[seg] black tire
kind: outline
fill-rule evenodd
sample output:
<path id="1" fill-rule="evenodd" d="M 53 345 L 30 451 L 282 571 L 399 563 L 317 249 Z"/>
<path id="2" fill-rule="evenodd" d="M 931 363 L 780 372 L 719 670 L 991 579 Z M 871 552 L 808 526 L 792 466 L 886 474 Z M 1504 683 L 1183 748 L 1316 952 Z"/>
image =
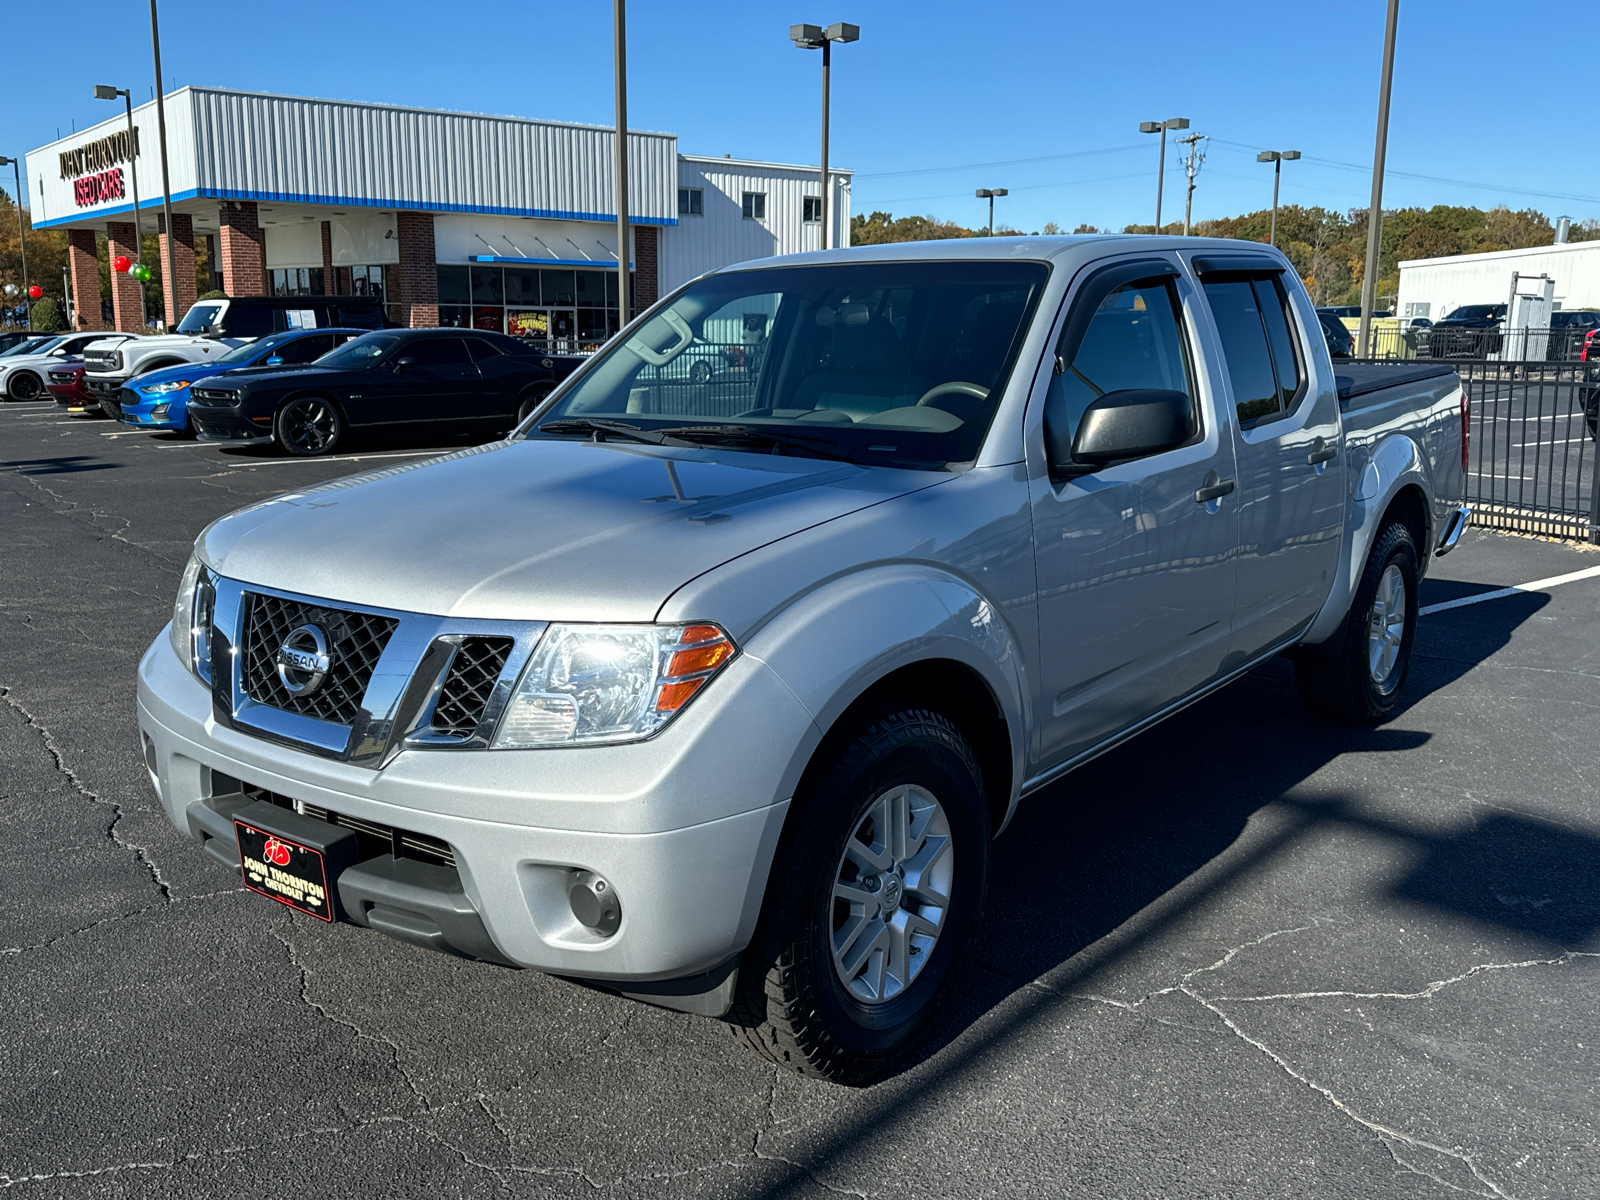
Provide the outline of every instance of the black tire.
<path id="1" fill-rule="evenodd" d="M 547 399 L 552 389 L 547 388 L 533 391 L 523 396 L 520 401 L 516 417 L 516 424 L 520 425 L 533 411 Z"/>
<path id="2" fill-rule="evenodd" d="M 39 376 L 30 371 L 17 371 L 7 382 L 8 399 L 21 402 L 38 400 L 44 391 L 43 383 Z"/>
<path id="3" fill-rule="evenodd" d="M 845 742 L 826 743 L 801 781 L 772 870 L 760 923 L 741 963 L 739 987 L 728 1019 L 741 1039 L 759 1053 L 796 1072 L 854 1086 L 866 1085 L 896 1071 L 915 1051 L 918 1041 L 948 1003 L 979 926 L 987 877 L 990 831 L 982 772 L 970 745 L 951 721 L 936 712 L 907 708 L 872 721 Z M 865 1002 L 850 989 L 873 987 L 870 964 L 848 986 L 834 966 L 832 941 L 853 928 L 876 937 L 886 923 L 925 922 L 929 913 L 942 922 L 932 942 L 902 958 L 912 965 L 903 982 L 881 973 L 876 980 L 880 1000 Z M 928 835 L 918 856 L 877 876 L 859 874 L 847 854 L 868 844 L 862 834 L 901 788 L 911 788 L 914 833 L 918 810 Z M 848 873 L 856 888 L 876 891 L 885 907 L 858 916 L 834 891 Z M 944 908 L 925 907 L 918 897 L 933 894 L 932 884 L 947 889 Z M 948 833 L 947 846 L 934 845 L 941 829 Z M 937 800 L 930 819 L 926 798 Z M 880 962 L 869 950 L 862 961 Z M 900 908 L 887 908 L 901 894 Z M 954 860 L 940 868 L 944 853 Z M 918 887 L 918 874 L 931 885 Z"/>
<path id="4" fill-rule="evenodd" d="M 108 419 L 120 423 L 121 417 L 120 403 L 116 399 L 109 397 L 104 397 L 99 402 L 99 412 Z"/>
<path id="5" fill-rule="evenodd" d="M 1411 534 L 1405 525 L 1396 521 L 1380 531 L 1369 557 L 1340 635 L 1322 646 L 1302 647 L 1294 656 L 1296 680 L 1302 703 L 1315 715 L 1341 724 L 1360 725 L 1380 722 L 1395 709 L 1409 669 L 1418 618 L 1418 556 Z M 1405 600 L 1401 629 L 1386 671 L 1373 664 L 1387 656 L 1381 649 L 1375 650 L 1369 635 L 1379 617 L 1378 594 L 1392 566 L 1397 571 Z"/>
<path id="6" fill-rule="evenodd" d="M 273 426 L 274 441 L 287 453 L 297 457 L 315 457 L 333 453 L 342 441 L 345 431 L 345 423 L 342 413 L 332 400 L 321 396 L 302 396 L 288 402 L 277 412 Z"/>

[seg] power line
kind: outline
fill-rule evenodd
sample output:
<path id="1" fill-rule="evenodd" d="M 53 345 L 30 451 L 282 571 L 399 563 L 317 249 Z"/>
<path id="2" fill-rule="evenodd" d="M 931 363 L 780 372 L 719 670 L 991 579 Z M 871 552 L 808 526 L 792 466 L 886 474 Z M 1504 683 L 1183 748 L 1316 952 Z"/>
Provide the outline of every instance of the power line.
<path id="1" fill-rule="evenodd" d="M 1141 171 L 1136 173 L 1080 179 L 1014 187 L 1009 190 L 1013 192 L 1076 186 L 1086 184 L 1147 177 L 1147 172 Z M 966 198 L 971 194 L 967 192 L 907 197 L 878 198 L 870 202 L 874 204 L 906 203 L 927 200 Z M 853 198 L 858 206 L 866 204 L 866 199 L 858 195 Z"/>
<path id="2" fill-rule="evenodd" d="M 1031 164 L 1084 157 L 1127 152 L 1145 149 L 1142 145 L 1135 144 L 1051 155 L 990 162 L 873 173 L 856 173 L 855 179 L 882 179 L 915 175 L 933 174 Z"/>

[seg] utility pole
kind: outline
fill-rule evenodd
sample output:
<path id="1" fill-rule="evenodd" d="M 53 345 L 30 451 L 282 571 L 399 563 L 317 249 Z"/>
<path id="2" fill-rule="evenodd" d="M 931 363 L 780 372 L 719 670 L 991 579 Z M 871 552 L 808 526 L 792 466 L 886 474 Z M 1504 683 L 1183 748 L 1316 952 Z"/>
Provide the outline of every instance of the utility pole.
<path id="1" fill-rule="evenodd" d="M 1187 145 L 1189 149 L 1186 162 L 1187 182 L 1183 236 L 1188 237 L 1191 231 L 1192 200 L 1197 172 L 1204 161 L 1204 153 L 1199 150 L 1199 143 L 1208 139 L 1207 135 L 1194 133 L 1176 140 L 1181 144 Z"/>
<path id="2" fill-rule="evenodd" d="M 159 36 L 157 13 L 157 0 L 150 0 L 150 14 L 154 68 L 156 84 L 155 93 L 158 123 L 158 138 L 162 179 L 164 223 L 166 234 L 166 261 L 162 264 L 163 278 L 164 309 L 169 306 L 172 312 L 171 325 L 175 326 L 184 316 L 177 311 L 177 293 L 175 289 L 174 249 L 173 244 L 175 235 L 170 192 Z"/>
<path id="3" fill-rule="evenodd" d="M 1362 291 L 1362 303 L 1359 330 L 1359 356 L 1368 358 L 1371 348 L 1371 315 L 1375 305 L 1381 242 L 1382 210 L 1382 195 L 1398 13 L 1398 0 L 1388 0 L 1371 194 L 1368 216 L 1367 244 Z"/>
<path id="4" fill-rule="evenodd" d="M 626 63 L 625 0 L 614 0 L 614 55 L 616 131 L 615 136 L 615 161 L 618 247 L 619 305 L 619 329 L 627 326 L 630 319 L 629 269 L 628 160 L 626 95 Z"/>

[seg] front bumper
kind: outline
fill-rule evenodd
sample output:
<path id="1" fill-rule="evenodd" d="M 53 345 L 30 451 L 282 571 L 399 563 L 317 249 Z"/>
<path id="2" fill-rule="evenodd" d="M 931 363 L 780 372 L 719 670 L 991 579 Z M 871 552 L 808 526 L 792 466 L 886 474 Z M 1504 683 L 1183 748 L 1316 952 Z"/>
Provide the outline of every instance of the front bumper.
<path id="1" fill-rule="evenodd" d="M 455 873 L 419 872 L 404 859 L 382 856 L 358 863 L 345 904 L 353 919 L 404 939 L 516 965 L 628 986 L 712 972 L 745 946 L 753 933 L 793 783 L 794 751 L 815 741 L 811 717 L 759 660 L 738 658 L 708 693 L 656 738 L 628 745 L 531 751 L 404 751 L 381 770 L 337 762 L 229 729 L 214 721 L 211 693 L 178 662 L 163 631 L 140 662 L 137 717 L 152 781 L 172 824 L 238 870 L 230 813 L 262 790 L 372 825 L 418 834 L 449 845 Z M 599 937 L 576 920 L 568 896 L 574 870 L 593 871 L 609 880 L 622 904 L 621 926 L 611 937 Z M 470 946 L 473 921 L 481 923 L 484 942 Z M 395 898 L 411 888 L 412 904 Z"/>
<path id="2" fill-rule="evenodd" d="M 187 428 L 186 409 L 187 391 L 167 393 L 156 398 L 149 398 L 129 388 L 123 388 L 118 395 L 122 423 L 140 428 L 154 430 L 183 430 Z"/>
<path id="3" fill-rule="evenodd" d="M 199 440 L 245 444 L 269 442 L 273 439 L 270 424 L 254 423 L 236 408 L 192 406 L 188 408 L 186 419 Z"/>

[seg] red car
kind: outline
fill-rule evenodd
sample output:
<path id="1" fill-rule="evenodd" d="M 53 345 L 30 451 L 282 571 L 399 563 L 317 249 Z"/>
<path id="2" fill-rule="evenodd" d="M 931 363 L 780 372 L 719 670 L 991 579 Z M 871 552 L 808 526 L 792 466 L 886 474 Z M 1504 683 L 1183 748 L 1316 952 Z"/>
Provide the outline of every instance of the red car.
<path id="1" fill-rule="evenodd" d="M 85 363 L 79 358 L 51 367 L 47 372 L 46 388 L 56 399 L 57 409 L 70 412 L 98 414 L 100 410 L 98 397 L 89 392 L 84 383 Z"/>

